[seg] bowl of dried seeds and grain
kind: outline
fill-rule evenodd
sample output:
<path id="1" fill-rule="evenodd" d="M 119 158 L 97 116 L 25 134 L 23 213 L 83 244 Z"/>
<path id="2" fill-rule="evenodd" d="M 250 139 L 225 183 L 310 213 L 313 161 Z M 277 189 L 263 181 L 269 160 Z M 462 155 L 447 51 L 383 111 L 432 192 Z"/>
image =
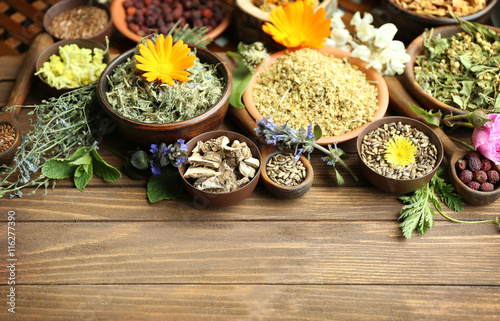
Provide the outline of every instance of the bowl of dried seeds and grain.
<path id="1" fill-rule="evenodd" d="M 388 107 L 389 99 L 388 89 L 384 78 L 374 68 L 367 68 L 368 64 L 360 59 L 351 57 L 349 52 L 334 48 L 312 49 L 289 49 L 272 54 L 270 58 L 258 67 L 243 95 L 243 100 L 247 110 L 254 119 L 258 121 L 262 119 L 264 115 L 269 115 L 276 124 L 289 124 L 297 128 L 307 128 L 310 123 L 320 126 L 324 135 L 316 142 L 321 145 L 326 145 L 349 140 L 357 137 L 363 128 L 369 123 L 384 116 Z"/>
<path id="2" fill-rule="evenodd" d="M 357 150 L 363 175 L 375 186 L 387 192 L 401 194 L 412 192 L 422 187 L 429 182 L 436 172 L 442 161 L 444 153 L 442 144 L 439 138 L 433 130 L 422 122 L 407 117 L 393 116 L 380 119 L 371 123 L 363 129 L 357 139 Z"/>
<path id="3" fill-rule="evenodd" d="M 224 207 L 234 205 L 242 201 L 250 195 L 255 188 L 259 180 L 261 164 L 260 163 L 261 155 L 255 143 L 247 137 L 235 132 L 220 130 L 201 134 L 188 141 L 188 160 L 179 169 L 185 188 L 192 197 L 195 206 L 200 208 L 211 207 Z"/>

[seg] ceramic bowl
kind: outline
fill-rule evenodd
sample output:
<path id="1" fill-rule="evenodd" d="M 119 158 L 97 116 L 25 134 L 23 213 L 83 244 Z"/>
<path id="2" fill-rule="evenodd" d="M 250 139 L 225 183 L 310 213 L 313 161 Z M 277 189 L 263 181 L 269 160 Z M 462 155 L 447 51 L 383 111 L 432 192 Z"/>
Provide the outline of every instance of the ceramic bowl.
<path id="1" fill-rule="evenodd" d="M 143 146 L 148 146 L 153 143 L 172 142 L 182 139 L 187 140 L 207 131 L 216 130 L 222 122 L 228 109 L 228 103 L 229 97 L 232 87 L 232 75 L 223 60 L 207 49 L 193 45 L 188 45 L 192 50 L 196 50 L 198 59 L 202 62 L 217 66 L 217 71 L 224 84 L 224 88 L 221 99 L 212 107 L 203 113 L 193 118 L 179 122 L 164 124 L 153 124 L 136 121 L 123 116 L 111 107 L 106 97 L 106 92 L 109 90 L 108 75 L 111 75 L 115 68 L 134 54 L 135 48 L 131 49 L 115 59 L 109 64 L 102 74 L 98 82 L 98 99 L 101 106 L 113 121 L 118 129 L 124 137 Z"/>
<path id="2" fill-rule="evenodd" d="M 234 191 L 226 193 L 216 193 L 199 190 L 193 186 L 191 180 L 183 177 L 188 167 L 188 163 L 184 163 L 179 169 L 179 172 L 183 180 L 184 185 L 189 194 L 193 197 L 193 202 L 197 208 L 216 207 L 225 207 L 234 205 L 242 201 L 250 195 L 256 187 L 259 180 L 262 164 L 261 164 L 254 177 L 244 186 Z M 193 149 L 199 141 L 205 142 L 205 141 L 222 136 L 226 136 L 230 139 L 231 143 L 235 140 L 246 143 L 251 150 L 253 157 L 260 160 L 261 156 L 259 150 L 253 141 L 245 136 L 235 132 L 222 130 L 218 131 L 213 131 L 204 133 L 193 138 L 187 142 L 188 148 L 188 156 L 190 156 Z"/>
<path id="3" fill-rule="evenodd" d="M 126 0 L 114 0 L 111 4 L 110 8 L 112 15 L 112 20 L 113 24 L 118 31 L 126 37 L 131 40 L 135 42 L 140 42 L 142 37 L 138 34 L 130 29 L 129 28 L 126 20 L 127 16 L 126 10 L 123 5 Z M 228 27 L 230 23 L 232 15 L 232 11 L 231 6 L 229 0 L 223 0 L 224 4 L 225 11 L 223 20 L 215 28 L 211 30 L 207 33 L 205 38 L 215 39 L 223 33 Z"/>
<path id="4" fill-rule="evenodd" d="M 106 37 L 110 38 L 112 30 L 112 26 L 111 13 L 108 6 L 99 3 L 95 0 L 64 0 L 53 5 L 45 14 L 43 20 L 43 24 L 46 31 L 48 33 L 54 38 L 58 40 L 64 40 L 55 36 L 51 33 L 49 28 L 54 18 L 58 15 L 68 10 L 82 6 L 95 6 L 105 10 L 107 13 L 109 20 L 106 26 L 98 33 L 92 37 L 86 39 L 90 40 L 95 41 L 105 45 L 106 43 Z"/>
<path id="5" fill-rule="evenodd" d="M 405 72 L 403 76 L 405 84 L 411 93 L 422 105 L 429 109 L 440 110 L 444 113 L 462 114 L 466 114 L 467 112 L 458 108 L 451 106 L 440 101 L 429 94 L 423 89 L 415 79 L 414 69 L 416 58 L 424 52 L 423 43 L 423 36 L 421 35 L 414 39 L 407 49 L 407 53 L 410 55 L 410 59 L 405 68 Z M 459 25 L 454 25 L 452 26 L 445 26 L 434 29 L 433 36 L 440 34 L 442 38 L 447 38 L 464 30 Z M 499 33 L 500 33 L 500 28 L 491 27 L 490 28 Z"/>
<path id="6" fill-rule="evenodd" d="M 382 0 L 382 6 L 384 10 L 383 15 L 384 21 L 394 23 L 400 31 L 396 37 L 408 44 L 411 40 L 420 35 L 427 29 L 449 25 L 457 25 L 457 23 L 452 17 L 441 17 L 418 14 L 405 10 L 400 7 L 392 0 Z M 488 23 L 494 7 L 498 0 L 489 0 L 483 9 L 473 14 L 461 18 L 468 21 L 473 21 L 481 23 Z"/>
<path id="7" fill-rule="evenodd" d="M 364 128 L 357 139 L 357 151 L 361 168 L 363 173 L 370 183 L 384 191 L 397 194 L 403 194 L 412 192 L 422 187 L 429 182 L 434 175 L 441 163 L 444 155 L 443 146 L 439 138 L 431 128 L 425 124 L 419 121 L 410 118 L 397 116 L 393 116 L 391 117 L 386 117 L 373 122 Z M 386 124 L 392 123 L 395 122 L 400 122 L 404 125 L 408 124 L 412 127 L 417 129 L 429 137 L 431 142 L 437 147 L 437 161 L 435 167 L 428 173 L 421 177 L 413 179 L 396 179 L 387 177 L 376 172 L 366 165 L 361 156 L 361 145 L 365 136 L 372 131 Z"/>
<path id="8" fill-rule="evenodd" d="M 78 39 L 68 39 L 59 41 L 53 44 L 44 50 L 37 59 L 35 67 L 37 71 L 42 67 L 43 63 L 49 61 L 50 57 L 55 54 L 59 56 L 59 48 L 68 45 L 72 44 L 76 44 L 80 48 L 87 48 L 92 50 L 95 48 L 105 50 L 105 46 L 98 42 L 90 40 Z M 38 74 L 38 77 L 42 83 L 46 92 L 52 96 L 58 96 L 66 92 L 76 89 L 77 88 L 64 88 L 58 89 L 49 85 L 46 81 L 42 74 Z M 109 53 L 106 53 L 104 57 L 103 62 L 107 64 L 110 62 L 110 58 Z"/>
<path id="9" fill-rule="evenodd" d="M 388 107 L 389 99 L 388 89 L 384 78 L 373 68 L 367 68 L 368 63 L 358 58 L 350 58 L 351 64 L 357 66 L 366 76 L 367 80 L 374 82 L 374 86 L 376 86 L 378 90 L 378 107 L 373 116 L 374 120 L 384 117 Z M 260 121 L 263 117 L 255 106 L 253 96 L 253 87 L 258 79 L 259 73 L 271 65 L 281 56 L 291 50 L 289 49 L 272 54 L 269 59 L 258 67 L 243 95 L 243 101 L 249 113 L 255 120 Z M 325 145 L 332 144 L 336 142 L 343 142 L 357 137 L 362 130 L 367 124 L 368 124 L 368 122 L 355 130 L 341 135 L 333 136 L 323 136 L 316 142 L 321 145 Z M 320 52 L 328 54 L 338 58 L 350 57 L 350 53 L 345 51 L 334 48 L 326 47 L 322 49 L 318 49 Z"/>

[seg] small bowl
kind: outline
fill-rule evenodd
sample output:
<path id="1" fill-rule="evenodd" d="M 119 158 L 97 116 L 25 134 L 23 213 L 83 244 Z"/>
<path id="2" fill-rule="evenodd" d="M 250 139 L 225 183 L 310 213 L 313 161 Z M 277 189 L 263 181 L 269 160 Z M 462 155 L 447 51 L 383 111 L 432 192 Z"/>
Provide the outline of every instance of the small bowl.
<path id="1" fill-rule="evenodd" d="M 100 43 L 104 45 L 106 44 L 106 37 L 110 38 L 112 31 L 112 22 L 111 18 L 112 16 L 108 6 L 101 4 L 94 0 L 64 0 L 53 5 L 45 14 L 43 20 L 43 25 L 47 33 L 48 33 L 54 38 L 58 40 L 64 40 L 53 35 L 50 31 L 50 26 L 54 18 L 61 13 L 82 6 L 93 6 L 98 7 L 105 10 L 108 16 L 108 22 L 106 26 L 98 33 L 92 37 L 84 39 L 95 41 Z"/>
<path id="2" fill-rule="evenodd" d="M 184 185 L 189 194 L 193 197 L 193 201 L 198 208 L 215 207 L 225 207 L 234 205 L 242 201 L 250 195 L 257 185 L 260 176 L 262 164 L 260 166 L 256 171 L 256 175 L 244 186 L 234 191 L 226 193 L 216 193 L 199 190 L 192 185 L 191 182 L 184 178 L 184 174 L 189 166 L 185 163 L 179 168 L 179 172 L 183 180 Z M 205 141 L 222 136 L 226 136 L 230 139 L 231 143 L 235 140 L 246 143 L 250 149 L 254 158 L 260 160 L 261 156 L 259 150 L 253 141 L 245 136 L 235 132 L 222 130 L 218 131 L 211 131 L 197 136 L 187 142 L 188 148 L 188 156 L 199 141 L 205 142 Z"/>
<path id="3" fill-rule="evenodd" d="M 101 106 L 110 117 L 118 129 L 124 137 L 143 146 L 148 146 L 153 143 L 159 143 L 168 141 L 173 142 L 179 139 L 183 139 L 187 140 L 207 131 L 216 130 L 220 125 L 224 118 L 228 108 L 229 97 L 232 89 L 232 76 L 225 62 L 212 52 L 204 48 L 197 46 L 187 44 L 191 50 L 196 50 L 197 56 L 202 62 L 217 66 L 217 73 L 221 76 L 225 86 L 222 96 L 218 102 L 212 107 L 203 113 L 193 118 L 179 122 L 164 124 L 155 124 L 139 122 L 125 117 L 112 108 L 106 97 L 106 93 L 109 89 L 108 75 L 111 75 L 114 69 L 134 54 L 135 48 L 129 50 L 112 61 L 103 72 L 98 82 L 98 100 Z"/>
<path id="4" fill-rule="evenodd" d="M 110 8 L 112 15 L 112 21 L 116 29 L 122 34 L 129 39 L 135 42 L 140 42 L 142 37 L 140 35 L 129 29 L 126 19 L 127 17 L 126 9 L 124 8 L 123 4 L 126 0 L 113 0 L 110 6 Z M 223 20 L 213 29 L 206 34 L 205 39 L 215 39 L 223 33 L 228 27 L 230 23 L 232 15 L 231 5 L 229 0 L 222 1 L 224 6 L 227 10 L 225 11 Z"/>
<path id="5" fill-rule="evenodd" d="M 372 184 L 380 189 L 390 193 L 403 194 L 412 192 L 426 185 L 431 179 L 439 167 L 442 161 L 444 153 L 443 146 L 440 139 L 430 127 L 419 121 L 410 118 L 397 116 L 390 117 L 386 117 L 373 122 L 364 128 L 357 139 L 357 151 L 362 171 L 365 176 Z M 437 147 L 437 160 L 435 168 L 425 175 L 421 177 L 413 179 L 396 179 L 387 177 L 374 171 L 364 163 L 361 157 L 361 147 L 364 137 L 370 132 L 386 124 L 400 121 L 403 124 L 408 124 L 412 127 L 419 130 L 429 137 L 431 142 Z"/>
<path id="6" fill-rule="evenodd" d="M 378 90 L 378 107 L 373 116 L 374 120 L 384 117 L 388 107 L 389 101 L 389 95 L 387 86 L 383 77 L 374 68 L 367 68 L 368 63 L 358 58 L 351 57 L 349 52 L 334 48 L 326 47 L 322 49 L 316 49 L 320 52 L 328 54 L 338 58 L 350 57 L 351 64 L 357 66 L 359 70 L 366 74 L 367 80 L 374 82 Z M 271 65 L 281 56 L 287 52 L 297 50 L 295 49 L 288 49 L 272 54 L 269 59 L 260 65 L 250 81 L 249 85 L 243 94 L 243 101 L 249 113 L 256 121 L 260 121 L 263 117 L 258 110 L 255 105 L 253 97 L 253 87 L 258 79 L 259 73 Z M 338 142 L 344 142 L 357 137 L 362 130 L 369 122 L 352 131 L 341 135 L 333 136 L 323 136 L 316 142 L 321 145 L 326 145 Z"/>
<path id="7" fill-rule="evenodd" d="M 264 185 L 271 193 L 279 198 L 286 199 L 292 199 L 301 197 L 309 191 L 312 185 L 314 176 L 314 172 L 310 162 L 301 154 L 300 159 L 304 165 L 306 169 L 306 178 L 299 185 L 295 186 L 287 186 L 281 185 L 271 180 L 267 174 L 267 164 L 272 157 L 279 154 L 287 154 L 290 152 L 276 150 L 274 146 L 265 145 L 262 151 L 264 160 L 262 161 L 263 165 L 261 168 L 261 175 L 262 181 Z M 266 150 L 269 151 L 266 154 Z M 274 150 L 273 152 L 271 148 Z"/>
<path id="8" fill-rule="evenodd" d="M 59 48 L 66 45 L 75 44 L 80 48 L 87 48 L 92 50 L 95 48 L 99 48 L 105 51 L 106 47 L 104 45 L 98 42 L 90 40 L 78 39 L 69 39 L 67 40 L 62 40 L 53 44 L 44 50 L 37 59 L 35 67 L 37 72 L 41 68 L 44 62 L 49 61 L 50 57 L 55 54 L 59 56 Z M 64 88 L 58 89 L 49 85 L 46 81 L 42 74 L 38 74 L 38 77 L 41 81 L 47 92 L 54 97 L 75 89 L 80 87 L 72 88 Z M 105 53 L 103 62 L 109 65 L 110 59 L 109 53 Z"/>
<path id="9" fill-rule="evenodd" d="M 423 43 L 423 37 L 421 34 L 411 42 L 407 49 L 407 52 L 410 58 L 405 67 L 405 72 L 403 76 L 404 81 L 412 95 L 424 106 L 429 109 L 440 110 L 446 114 L 451 112 L 456 115 L 459 114 L 466 114 L 469 112 L 443 103 L 426 92 L 415 79 L 414 68 L 417 57 L 424 52 Z M 442 38 L 447 38 L 458 33 L 463 31 L 462 27 L 458 25 L 454 25 L 450 26 L 446 26 L 435 28 L 433 32 L 433 36 L 440 34 Z M 500 33 L 500 29 L 491 26 L 487 26 L 498 33 Z"/>
<path id="10" fill-rule="evenodd" d="M 420 35 L 427 29 L 448 25 L 457 25 L 457 23 L 452 17 L 440 17 L 413 13 L 402 8 L 395 4 L 393 0 L 383 0 L 382 5 L 384 9 L 383 17 L 385 22 L 391 22 L 395 24 L 401 32 L 398 33 L 396 37 L 408 44 L 411 40 Z M 498 0 L 489 0 L 483 9 L 473 14 L 460 18 L 464 20 L 482 23 L 488 23 L 493 10 Z"/>

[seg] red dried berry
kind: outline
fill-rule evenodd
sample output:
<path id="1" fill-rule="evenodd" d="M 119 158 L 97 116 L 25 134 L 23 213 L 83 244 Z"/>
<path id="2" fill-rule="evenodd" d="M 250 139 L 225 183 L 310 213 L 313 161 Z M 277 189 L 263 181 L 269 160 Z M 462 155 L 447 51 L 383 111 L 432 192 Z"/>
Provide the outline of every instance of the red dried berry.
<path id="1" fill-rule="evenodd" d="M 482 156 L 479 152 L 475 151 L 469 151 L 467 154 L 467 159 L 468 159 L 472 157 L 480 159 L 482 158 Z"/>
<path id="2" fill-rule="evenodd" d="M 472 189 L 474 190 L 478 190 L 481 184 L 475 181 L 470 181 L 472 182 L 467 183 L 467 186 Z"/>
<path id="3" fill-rule="evenodd" d="M 466 184 L 473 180 L 473 173 L 469 170 L 464 170 L 460 172 L 459 177 L 461 181 L 465 184 Z"/>
<path id="4" fill-rule="evenodd" d="M 488 180 L 488 182 L 492 184 L 496 184 L 500 179 L 500 175 L 499 175 L 498 171 L 494 170 L 491 170 L 487 172 Z"/>
<path id="5" fill-rule="evenodd" d="M 482 183 L 479 190 L 482 191 L 486 192 L 490 192 L 494 190 L 494 188 L 493 184 L 489 183 L 490 182 L 485 182 L 483 183 Z"/>
<path id="6" fill-rule="evenodd" d="M 464 159 L 459 159 L 456 163 L 456 170 L 459 172 L 466 169 L 467 167 L 467 161 Z"/>
<path id="7" fill-rule="evenodd" d="M 492 162 L 488 159 L 482 159 L 481 162 L 481 170 L 486 172 L 490 170 L 492 167 Z"/>
<path id="8" fill-rule="evenodd" d="M 483 170 L 478 170 L 478 171 L 474 173 L 474 180 L 480 183 L 484 183 L 485 182 L 488 180 L 488 176 L 487 176 L 486 172 L 482 171 Z"/>
<path id="9" fill-rule="evenodd" d="M 468 165 L 469 169 L 473 172 L 475 172 L 481 169 L 481 161 L 479 158 L 475 157 L 469 157 L 468 160 Z"/>

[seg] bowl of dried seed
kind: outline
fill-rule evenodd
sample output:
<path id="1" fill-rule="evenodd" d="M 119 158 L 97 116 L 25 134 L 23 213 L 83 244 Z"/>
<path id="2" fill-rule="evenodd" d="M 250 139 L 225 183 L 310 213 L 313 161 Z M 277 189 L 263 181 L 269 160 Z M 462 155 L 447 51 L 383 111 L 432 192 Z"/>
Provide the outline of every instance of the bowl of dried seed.
<path id="1" fill-rule="evenodd" d="M 419 121 L 407 117 L 393 116 L 380 119 L 371 123 L 363 129 L 357 140 L 357 150 L 363 174 L 375 186 L 387 192 L 401 194 L 412 192 L 422 187 L 429 182 L 442 162 L 444 153 L 442 144 L 439 138 L 431 128 Z"/>
<path id="2" fill-rule="evenodd" d="M 64 0 L 53 5 L 45 14 L 43 20 L 43 24 L 46 31 L 53 37 L 58 40 L 73 39 L 86 39 L 98 42 L 105 45 L 106 43 L 106 37 L 111 37 L 112 27 L 111 14 L 108 6 L 101 4 L 95 0 Z"/>
<path id="3" fill-rule="evenodd" d="M 360 59 L 351 57 L 349 52 L 333 48 L 313 49 L 305 48 L 303 49 L 289 49 L 272 54 L 270 58 L 259 66 L 243 95 L 243 101 L 249 113 L 256 121 L 260 121 L 264 115 L 270 115 L 274 122 L 278 124 L 290 124 L 297 128 L 307 128 L 310 123 L 321 126 L 323 136 L 316 143 L 326 145 L 349 140 L 357 137 L 363 128 L 369 123 L 384 116 L 387 110 L 389 101 L 388 89 L 384 78 L 374 68 L 367 68 L 368 64 Z"/>
<path id="4" fill-rule="evenodd" d="M 192 197 L 196 208 L 217 207 L 224 207 L 234 205 L 242 201 L 252 193 L 258 183 L 260 175 L 261 157 L 259 150 L 253 141 L 247 137 L 235 132 L 220 130 L 201 134 L 188 141 L 188 160 L 179 169 L 185 188 Z"/>

